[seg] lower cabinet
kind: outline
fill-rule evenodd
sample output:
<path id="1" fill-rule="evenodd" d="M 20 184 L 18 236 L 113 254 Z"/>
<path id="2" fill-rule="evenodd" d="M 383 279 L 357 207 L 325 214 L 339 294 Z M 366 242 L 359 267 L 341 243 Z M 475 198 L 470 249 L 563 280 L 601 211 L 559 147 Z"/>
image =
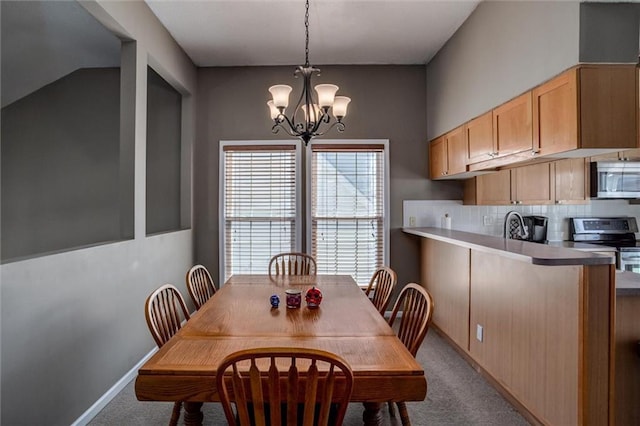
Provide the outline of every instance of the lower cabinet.
<path id="1" fill-rule="evenodd" d="M 468 351 L 469 341 L 469 281 L 470 249 L 453 245 L 430 239 L 421 239 L 421 264 L 455 265 L 455 267 L 447 268 L 422 268 L 421 283 L 429 283 L 428 289 L 435 301 L 437 300 L 437 306 L 434 310 L 432 321 L 460 347 Z"/>
<path id="2" fill-rule="evenodd" d="M 443 334 L 504 392 L 510 395 L 531 421 L 553 425 L 612 424 L 614 403 L 610 377 L 613 351 L 611 337 L 614 286 L 612 265 L 572 265 L 556 266 L 536 265 L 529 262 L 432 238 L 423 238 L 421 242 L 421 282 L 433 296 L 435 304 L 433 326 Z M 640 362 L 636 362 L 635 373 L 640 367 Z"/>
<path id="3" fill-rule="evenodd" d="M 640 310 L 640 295 L 625 295 L 616 297 L 616 333 L 615 337 L 616 343 L 615 357 L 616 411 L 616 425 L 640 425 L 640 379 L 640 354 L 638 346 L 640 341 L 640 323 L 637 315 Z"/>

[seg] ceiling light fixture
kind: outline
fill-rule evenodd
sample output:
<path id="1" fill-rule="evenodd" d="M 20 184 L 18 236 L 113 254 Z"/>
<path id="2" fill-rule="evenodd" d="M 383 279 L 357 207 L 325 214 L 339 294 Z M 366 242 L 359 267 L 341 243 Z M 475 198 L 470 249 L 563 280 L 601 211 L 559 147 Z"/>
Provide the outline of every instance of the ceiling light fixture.
<path id="1" fill-rule="evenodd" d="M 289 95 L 292 90 L 291 86 L 281 84 L 272 86 L 268 89 L 274 99 L 267 102 L 270 109 L 270 115 L 274 122 L 272 129 L 273 134 L 277 133 L 281 127 L 291 136 L 298 137 L 307 145 L 311 139 L 317 136 L 321 136 L 335 126 L 341 133 L 346 127 L 342 121 L 347 112 L 347 106 L 352 99 L 342 96 L 335 96 L 339 88 L 332 84 L 320 84 L 314 87 L 317 94 L 317 100 L 311 88 L 311 77 L 315 71 L 320 76 L 320 69 L 312 67 L 309 63 L 309 1 L 306 0 L 305 23 L 306 38 L 305 43 L 305 65 L 296 67 L 294 75 L 297 79 L 299 73 L 303 76 L 303 90 L 298 102 L 290 117 L 284 114 L 289 102 Z M 330 125 L 331 119 L 330 108 L 336 120 Z M 322 130 L 320 128 L 322 124 L 329 125 Z M 298 115 L 302 121 L 295 122 Z"/>

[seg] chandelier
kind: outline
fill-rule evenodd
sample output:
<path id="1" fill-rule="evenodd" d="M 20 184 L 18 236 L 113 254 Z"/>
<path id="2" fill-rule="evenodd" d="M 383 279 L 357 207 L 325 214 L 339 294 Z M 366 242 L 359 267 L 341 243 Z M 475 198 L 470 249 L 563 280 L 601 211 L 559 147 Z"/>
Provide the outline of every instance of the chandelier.
<path id="1" fill-rule="evenodd" d="M 291 136 L 300 138 L 307 145 L 311 139 L 317 136 L 321 136 L 334 127 L 341 133 L 346 128 L 342 121 L 347 112 L 347 106 L 352 99 L 342 96 L 335 96 L 339 86 L 331 84 L 320 84 L 315 86 L 317 98 L 311 88 L 311 80 L 313 73 L 320 75 L 320 69 L 313 67 L 309 64 L 309 1 L 306 0 L 305 23 L 306 38 L 305 43 L 305 64 L 296 68 L 293 77 L 303 76 L 303 90 L 295 108 L 289 117 L 285 113 L 289 103 L 289 95 L 292 90 L 292 86 L 280 84 L 272 86 L 268 89 L 274 99 L 267 101 L 270 111 L 270 115 L 274 122 L 272 129 L 273 134 L 278 133 L 279 129 L 283 129 Z M 331 125 L 332 118 L 330 108 L 335 120 Z"/>

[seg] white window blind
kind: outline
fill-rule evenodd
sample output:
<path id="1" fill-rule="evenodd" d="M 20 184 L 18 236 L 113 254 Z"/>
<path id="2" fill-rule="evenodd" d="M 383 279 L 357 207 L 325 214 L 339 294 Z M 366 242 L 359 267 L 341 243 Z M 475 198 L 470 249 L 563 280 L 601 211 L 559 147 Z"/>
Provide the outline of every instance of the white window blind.
<path id="1" fill-rule="evenodd" d="M 267 273 L 269 261 L 272 255 L 282 252 L 295 251 L 296 241 L 296 153 L 294 145 L 269 145 L 261 146 L 231 145 L 223 147 L 224 159 L 224 189 L 225 263 L 224 268 L 226 280 L 233 274 Z"/>
<path id="2" fill-rule="evenodd" d="M 384 263 L 384 175 L 384 145 L 312 145 L 311 174 L 311 240 L 312 254 L 316 259 L 319 273 L 352 275 L 357 282 L 362 285 L 368 283 L 375 269 Z"/>

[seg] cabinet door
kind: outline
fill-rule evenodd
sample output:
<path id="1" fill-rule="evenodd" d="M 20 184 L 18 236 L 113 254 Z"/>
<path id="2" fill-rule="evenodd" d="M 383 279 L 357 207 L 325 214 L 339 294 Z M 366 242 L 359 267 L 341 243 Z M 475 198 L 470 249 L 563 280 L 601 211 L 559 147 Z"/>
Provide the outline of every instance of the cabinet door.
<path id="1" fill-rule="evenodd" d="M 511 169 L 512 175 L 512 198 L 516 204 L 553 204 L 555 199 L 555 189 L 552 171 L 553 163 L 549 162 L 530 165 Z"/>
<path id="2" fill-rule="evenodd" d="M 577 94 L 576 81 L 577 70 L 572 69 L 533 90 L 533 113 L 534 123 L 533 127 L 534 149 L 541 155 L 553 154 L 578 148 Z"/>
<path id="3" fill-rule="evenodd" d="M 446 175 L 452 175 L 466 172 L 467 147 L 467 143 L 465 129 L 464 125 L 453 130 L 445 135 L 447 154 L 447 164 Z"/>
<path id="4" fill-rule="evenodd" d="M 493 132 L 494 144 L 499 156 L 507 155 L 525 151 L 532 150 L 533 144 L 532 121 L 532 92 L 528 92 L 506 103 L 493 110 Z"/>
<path id="5" fill-rule="evenodd" d="M 475 200 L 477 205 L 506 205 L 511 204 L 511 170 L 502 170 L 500 171 L 481 175 L 476 177 L 476 196 Z"/>
<path id="6" fill-rule="evenodd" d="M 430 142 L 429 150 L 430 178 L 435 179 L 441 178 L 446 175 L 447 167 L 447 157 L 446 142 L 444 136 L 442 136 Z"/>
<path id="7" fill-rule="evenodd" d="M 554 162 L 555 180 L 555 194 L 556 204 L 583 204 L 587 203 L 589 199 L 587 181 L 588 183 L 587 172 L 587 164 L 584 158 L 573 158 L 561 160 Z"/>
<path id="8" fill-rule="evenodd" d="M 627 148 L 632 149 L 638 147 L 638 110 L 637 106 L 638 98 L 638 89 L 636 79 L 636 67 L 628 65 L 604 65 L 602 66 L 585 66 L 580 69 L 579 79 L 580 93 L 580 148 L 617 148 L 621 150 Z"/>
<path id="9" fill-rule="evenodd" d="M 466 128 L 468 152 L 468 163 L 474 163 L 491 159 L 497 154 L 493 144 L 493 124 L 492 111 L 474 119 L 467 123 Z"/>

